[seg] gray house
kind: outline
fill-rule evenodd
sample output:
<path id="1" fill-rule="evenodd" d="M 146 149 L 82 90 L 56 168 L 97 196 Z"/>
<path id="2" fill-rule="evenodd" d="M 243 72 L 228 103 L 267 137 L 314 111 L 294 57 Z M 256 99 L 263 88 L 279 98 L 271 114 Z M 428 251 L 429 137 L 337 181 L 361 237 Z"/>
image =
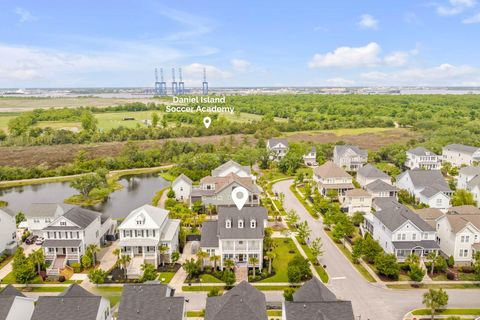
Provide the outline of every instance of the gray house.
<path id="1" fill-rule="evenodd" d="M 288 150 L 288 140 L 286 139 L 272 138 L 267 141 L 267 150 L 268 150 L 270 154 L 269 159 L 270 157 L 270 160 L 278 161 L 280 160 L 287 154 Z"/>
<path id="2" fill-rule="evenodd" d="M 348 171 L 358 171 L 361 167 L 367 163 L 368 159 L 368 151 L 361 149 L 357 146 L 351 145 L 335 145 L 334 150 L 333 159 L 334 163 L 340 167 L 344 168 Z"/>
<path id="3" fill-rule="evenodd" d="M 30 320 L 32 316 L 34 310 L 34 306 L 35 300 L 32 298 L 28 298 L 16 289 L 11 285 L 7 285 L 0 293 L 0 320 Z"/>
<path id="4" fill-rule="evenodd" d="M 354 315 L 352 305 L 350 301 L 342 301 L 337 299 L 336 296 L 320 281 L 315 277 L 308 281 L 299 289 L 295 293 L 293 297 L 293 301 L 285 301 L 283 304 L 282 320 L 305 320 L 320 319 L 325 320 L 329 319 L 342 320 L 354 320 Z"/>
<path id="5" fill-rule="evenodd" d="M 380 180 L 386 183 L 391 184 L 391 177 L 371 164 L 366 164 L 366 165 L 360 168 L 357 172 L 356 181 L 363 187 L 364 187 L 369 184 L 376 180 Z"/>
<path id="6" fill-rule="evenodd" d="M 262 292 L 255 288 L 247 282 L 243 281 L 232 289 L 228 291 L 222 296 L 207 298 L 204 320 L 267 320 L 266 300 L 265 296 Z"/>
<path id="7" fill-rule="evenodd" d="M 238 267 L 247 267 L 250 257 L 257 257 L 259 266 L 263 265 L 263 245 L 264 231 L 267 221 L 267 212 L 265 208 L 261 207 L 243 207 L 241 211 L 234 207 L 219 207 L 217 221 L 205 221 L 202 225 L 202 229 L 200 247 L 211 256 L 217 255 L 221 257 L 220 266 L 223 270 L 224 261 L 228 259 L 234 260 Z"/>

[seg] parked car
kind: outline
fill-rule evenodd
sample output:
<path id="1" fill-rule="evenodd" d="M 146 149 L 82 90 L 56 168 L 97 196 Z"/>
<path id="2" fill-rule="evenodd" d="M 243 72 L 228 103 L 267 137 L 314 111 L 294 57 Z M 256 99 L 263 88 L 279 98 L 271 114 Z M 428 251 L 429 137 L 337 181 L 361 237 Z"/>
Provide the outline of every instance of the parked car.
<path id="1" fill-rule="evenodd" d="M 42 245 L 44 241 L 44 238 L 42 237 L 38 237 L 35 242 L 36 245 Z"/>
<path id="2" fill-rule="evenodd" d="M 26 244 L 31 244 L 35 243 L 36 239 L 37 241 L 38 236 L 36 235 L 30 235 L 25 241 Z"/>

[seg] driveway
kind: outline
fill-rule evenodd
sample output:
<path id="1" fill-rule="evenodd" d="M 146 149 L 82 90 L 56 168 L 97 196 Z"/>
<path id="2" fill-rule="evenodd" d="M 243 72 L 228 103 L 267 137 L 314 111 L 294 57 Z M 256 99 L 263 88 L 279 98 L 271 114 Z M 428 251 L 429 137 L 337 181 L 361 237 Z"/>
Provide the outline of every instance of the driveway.
<path id="1" fill-rule="evenodd" d="M 284 180 L 273 185 L 273 191 L 285 194 L 284 206 L 287 211 L 293 209 L 299 214 L 301 221 L 307 221 L 312 231 L 310 238 L 322 237 L 324 254 L 320 259 L 321 263 L 327 266 L 326 270 L 331 278 L 328 286 L 340 299 L 352 301 L 355 316 L 362 320 L 366 319 L 375 320 L 401 319 L 409 310 L 422 307 L 422 295 L 427 290 L 396 290 L 384 288 L 374 283 L 367 282 L 357 271 L 340 251 L 324 231 L 322 222 L 314 219 L 292 193 L 289 188 L 294 180 Z M 480 289 L 460 289 L 458 290 L 447 290 L 449 295 L 449 308 L 456 308 L 479 307 L 480 295 Z"/>

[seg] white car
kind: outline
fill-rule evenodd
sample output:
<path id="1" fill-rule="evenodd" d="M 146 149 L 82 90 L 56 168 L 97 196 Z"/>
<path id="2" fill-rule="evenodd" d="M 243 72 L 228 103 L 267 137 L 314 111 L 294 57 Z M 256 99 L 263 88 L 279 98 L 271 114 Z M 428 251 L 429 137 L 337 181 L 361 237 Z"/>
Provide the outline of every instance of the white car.
<path id="1" fill-rule="evenodd" d="M 44 241 L 44 238 L 42 237 L 38 237 L 35 242 L 36 245 L 42 245 Z"/>

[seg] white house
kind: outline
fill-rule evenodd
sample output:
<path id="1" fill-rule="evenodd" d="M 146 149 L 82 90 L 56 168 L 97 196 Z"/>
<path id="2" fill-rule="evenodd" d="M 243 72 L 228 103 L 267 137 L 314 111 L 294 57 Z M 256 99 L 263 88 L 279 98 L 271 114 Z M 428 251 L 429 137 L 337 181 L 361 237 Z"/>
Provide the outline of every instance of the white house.
<path id="1" fill-rule="evenodd" d="M 249 166 L 243 166 L 236 162 L 232 160 L 229 160 L 223 164 L 213 170 L 212 169 L 211 175 L 214 177 L 224 177 L 228 176 L 233 173 L 234 174 L 240 177 L 249 177 L 255 180 L 255 176 L 251 173 L 251 170 Z"/>
<path id="2" fill-rule="evenodd" d="M 448 256 L 452 256 L 457 264 L 469 265 L 473 261 L 475 252 L 480 251 L 480 209 L 473 206 L 463 206 L 450 208 L 446 215 L 444 215 L 437 220 L 437 232 L 438 242 L 443 252 Z"/>
<path id="3" fill-rule="evenodd" d="M 112 320 L 113 318 L 112 312 L 110 308 L 110 301 L 106 298 L 92 294 L 78 284 L 72 284 L 63 292 L 56 296 L 42 296 L 38 298 L 31 320 L 52 320 L 57 319 L 68 320 L 72 319 L 93 320 Z"/>
<path id="4" fill-rule="evenodd" d="M 0 207 L 0 254 L 6 251 L 10 254 L 16 249 L 18 240 L 16 234 L 16 226 L 15 213 L 5 207 Z"/>
<path id="5" fill-rule="evenodd" d="M 310 167 L 314 167 L 318 165 L 316 158 L 317 154 L 316 153 L 316 147 L 312 147 L 310 151 L 307 154 L 303 155 L 303 160 L 305 165 Z"/>
<path id="6" fill-rule="evenodd" d="M 65 209 L 62 205 L 54 203 L 32 203 L 28 208 L 25 213 L 27 223 L 27 227 L 30 232 L 35 235 L 39 236 L 43 236 L 43 229 L 49 225 L 53 221 L 65 213 Z"/>
<path id="7" fill-rule="evenodd" d="M 327 161 L 326 163 L 318 167 L 314 168 L 313 173 L 313 179 L 317 184 L 319 190 L 322 195 L 327 195 L 328 191 L 333 190 L 341 196 L 344 195 L 347 190 L 350 190 L 355 188 L 352 181 L 352 177 L 343 169 L 331 161 Z"/>
<path id="8" fill-rule="evenodd" d="M 35 298 L 28 298 L 16 289 L 12 285 L 8 284 L 0 293 L 0 319 L 5 320 L 28 320 L 32 319 L 32 315 L 34 311 L 35 303 Z"/>
<path id="9" fill-rule="evenodd" d="M 437 208 L 445 210 L 450 207 L 450 198 L 453 192 L 448 185 L 443 176 L 440 170 L 408 170 L 397 176 L 396 186 L 400 189 L 405 189 L 421 203 L 427 204 L 430 208 Z"/>
<path id="10" fill-rule="evenodd" d="M 405 166 L 410 169 L 440 170 L 441 166 L 441 157 L 437 155 L 429 150 L 423 147 L 418 147 L 413 149 L 406 151 L 406 155 L 407 159 L 406 158 Z"/>
<path id="11" fill-rule="evenodd" d="M 372 206 L 372 195 L 366 191 L 362 189 L 353 189 L 345 192 L 345 195 L 340 198 L 341 207 L 350 215 L 352 215 L 356 212 L 370 213 Z"/>
<path id="12" fill-rule="evenodd" d="M 211 256 L 220 256 L 220 262 L 219 266 L 223 269 L 224 261 L 228 259 L 232 260 L 240 267 L 245 267 L 249 266 L 249 259 L 255 256 L 258 260 L 258 266 L 263 266 L 263 247 L 264 229 L 267 223 L 267 212 L 265 208 L 261 207 L 243 207 L 240 211 L 235 207 L 219 207 L 218 214 L 218 220 L 214 221 L 205 221 L 202 225 L 201 240 L 200 245 L 201 249 L 207 252 Z"/>
<path id="13" fill-rule="evenodd" d="M 286 139 L 282 139 L 272 138 L 267 141 L 267 150 L 269 151 L 270 155 L 270 157 L 269 155 L 270 160 L 278 161 L 280 160 L 287 154 L 288 150 L 288 140 Z"/>
<path id="14" fill-rule="evenodd" d="M 397 198 L 398 188 L 388 183 L 387 183 L 383 180 L 378 179 L 364 186 L 364 189 L 370 194 L 371 194 L 373 199 L 378 198 L 392 197 L 396 199 Z"/>
<path id="15" fill-rule="evenodd" d="M 461 167 L 463 165 L 473 165 L 480 160 L 480 148 L 476 147 L 459 144 L 451 144 L 442 148 L 442 161 L 447 162 L 457 167 Z"/>
<path id="16" fill-rule="evenodd" d="M 192 190 L 192 180 L 182 173 L 181 175 L 176 178 L 172 183 L 172 189 L 175 193 L 175 197 L 177 201 L 185 202 L 189 203 Z"/>
<path id="17" fill-rule="evenodd" d="M 360 184 L 361 187 L 364 187 L 372 182 L 376 180 L 380 180 L 388 184 L 391 184 L 391 177 L 387 174 L 370 164 L 366 164 L 357 171 L 356 181 Z"/>
<path id="18" fill-rule="evenodd" d="M 139 277 L 141 274 L 141 265 L 145 262 L 158 266 L 161 261 L 170 261 L 171 254 L 178 250 L 179 241 L 178 236 L 180 228 L 180 220 L 168 218 L 169 211 L 149 205 L 145 205 L 132 211 L 119 226 L 120 238 L 119 245 L 122 255 L 130 255 L 132 259 L 127 269 L 127 276 L 132 277 Z"/>
<path id="19" fill-rule="evenodd" d="M 475 201 L 477 202 L 477 205 L 480 205 L 480 167 L 476 166 L 468 166 L 460 169 L 457 178 L 456 177 L 457 183 L 457 189 L 463 189 L 468 191 L 472 193 Z"/>
<path id="20" fill-rule="evenodd" d="M 348 171 L 358 171 L 361 167 L 367 163 L 368 159 L 368 151 L 361 149 L 357 146 L 349 145 L 335 145 L 333 153 L 333 160 L 336 165 L 340 167 L 344 168 Z"/>
<path id="21" fill-rule="evenodd" d="M 43 229 L 43 236 L 45 240 L 42 246 L 44 250 L 45 260 L 51 264 L 47 270 L 47 274 L 52 275 L 58 275 L 61 269 L 67 264 L 75 262 L 80 263 L 82 257 L 85 253 L 88 246 L 93 244 L 99 246 L 103 245 L 106 241 L 107 236 L 114 234 L 115 223 L 112 219 L 98 212 L 78 207 L 73 207 L 62 215 L 51 222 L 48 226 Z"/>
<path id="22" fill-rule="evenodd" d="M 362 232 L 370 232 L 373 238 L 379 243 L 386 253 L 394 253 L 398 260 L 403 261 L 410 253 L 414 253 L 421 257 L 427 256 L 430 251 L 439 251 L 439 246 L 436 241 L 434 228 L 423 220 L 419 215 L 402 205 L 396 205 L 381 210 L 365 216 L 364 224 L 362 226 Z"/>

